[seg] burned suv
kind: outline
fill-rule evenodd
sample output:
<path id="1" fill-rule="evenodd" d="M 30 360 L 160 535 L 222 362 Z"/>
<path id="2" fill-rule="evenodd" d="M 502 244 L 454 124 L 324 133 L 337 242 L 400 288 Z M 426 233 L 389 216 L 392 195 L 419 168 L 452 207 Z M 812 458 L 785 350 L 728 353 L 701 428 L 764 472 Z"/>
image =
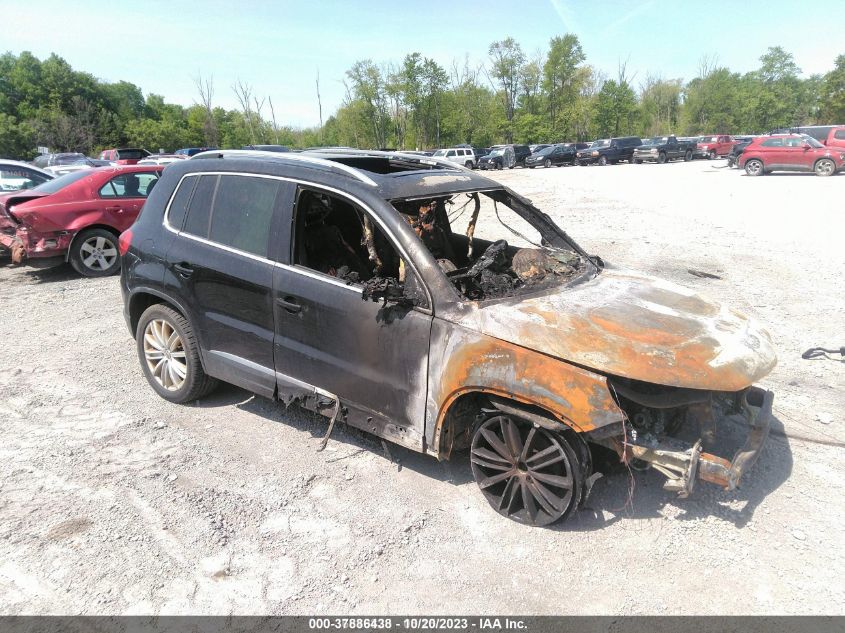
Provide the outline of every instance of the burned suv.
<path id="1" fill-rule="evenodd" d="M 623 462 L 654 467 L 667 477 L 666 488 L 686 497 L 700 479 L 732 490 L 757 457 L 770 426 L 772 394 L 752 384 L 767 375 L 776 362 L 770 337 L 742 314 L 668 282 L 613 266 L 586 252 L 529 200 L 492 180 L 448 162 L 415 155 L 341 150 L 334 152 L 287 154 L 236 151 L 212 152 L 167 167 L 136 223 L 120 237 L 125 316 L 149 385 L 165 399 L 181 404 L 207 395 L 219 380 L 318 412 L 330 420 L 326 440 L 338 420 L 439 460 L 467 454 L 479 489 L 497 512 L 528 525 L 545 525 L 571 515 L 585 499 L 595 478 L 593 447 L 609 447 Z M 749 426 L 746 443 L 726 459 L 718 455 L 728 416 Z"/>

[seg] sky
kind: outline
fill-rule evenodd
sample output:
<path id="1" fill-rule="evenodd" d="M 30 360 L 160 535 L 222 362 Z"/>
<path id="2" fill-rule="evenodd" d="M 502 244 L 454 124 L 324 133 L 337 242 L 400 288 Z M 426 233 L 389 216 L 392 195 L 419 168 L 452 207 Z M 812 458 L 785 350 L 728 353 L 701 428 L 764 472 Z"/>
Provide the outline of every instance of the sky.
<path id="1" fill-rule="evenodd" d="M 588 63 L 613 78 L 621 61 L 636 88 L 648 74 L 666 79 L 695 77 L 704 55 L 739 73 L 759 67 L 759 57 L 771 46 L 781 45 L 790 52 L 805 75 L 829 72 L 837 55 L 845 53 L 841 30 L 845 17 L 845 0 L 824 4 L 825 20 L 807 14 L 815 11 L 803 0 L 522 0 L 448 1 L 316 0 L 302 2 L 251 0 L 146 0 L 142 2 L 90 0 L 81 2 L 0 0 L 3 23 L 0 50 L 18 54 L 26 49 L 42 59 L 55 52 L 74 67 L 107 81 L 130 80 L 146 93 L 162 94 L 167 101 L 188 106 L 198 100 L 193 78 L 200 74 L 214 77 L 214 106 L 237 108 L 237 102 L 231 87 L 238 79 L 251 85 L 258 96 L 272 99 L 278 123 L 304 128 L 319 122 L 315 81 L 319 71 L 324 119 L 343 102 L 345 72 L 359 59 L 372 59 L 376 64 L 399 63 L 406 54 L 416 51 L 450 69 L 454 60 L 468 59 L 473 66 L 486 62 L 489 43 L 512 36 L 529 56 L 547 49 L 550 38 L 572 32 L 579 36 Z"/>

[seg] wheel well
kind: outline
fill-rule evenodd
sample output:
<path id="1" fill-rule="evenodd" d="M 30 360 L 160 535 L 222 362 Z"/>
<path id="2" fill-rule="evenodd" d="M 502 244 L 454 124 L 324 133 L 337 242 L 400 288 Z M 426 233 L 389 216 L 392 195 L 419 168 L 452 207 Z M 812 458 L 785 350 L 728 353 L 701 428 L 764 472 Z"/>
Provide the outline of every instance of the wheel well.
<path id="1" fill-rule="evenodd" d="M 144 311 L 153 305 L 158 304 L 165 305 L 179 313 L 184 317 L 185 316 L 177 305 L 157 295 L 143 292 L 139 292 L 131 297 L 129 307 L 130 323 L 133 334 L 137 334 L 137 329 L 140 318 Z"/>
<path id="2" fill-rule="evenodd" d="M 548 411 L 540 406 L 528 404 L 511 398 L 478 391 L 472 391 L 460 395 L 449 406 L 443 418 L 439 434 L 439 441 L 437 447 L 437 455 L 448 460 L 453 450 L 460 450 L 469 447 L 472 439 L 472 430 L 477 420 L 494 412 L 507 412 L 516 410 L 528 419 L 540 424 L 544 427 L 578 435 L 572 428 L 564 424 Z"/>
<path id="3" fill-rule="evenodd" d="M 120 233 L 118 230 L 111 226 L 102 224 L 94 224 L 83 227 L 76 232 L 69 246 L 64 259 L 69 262 L 70 254 L 79 236 L 86 231 L 94 229 L 100 229 L 105 230 L 111 233 L 116 237 L 119 237 Z"/>

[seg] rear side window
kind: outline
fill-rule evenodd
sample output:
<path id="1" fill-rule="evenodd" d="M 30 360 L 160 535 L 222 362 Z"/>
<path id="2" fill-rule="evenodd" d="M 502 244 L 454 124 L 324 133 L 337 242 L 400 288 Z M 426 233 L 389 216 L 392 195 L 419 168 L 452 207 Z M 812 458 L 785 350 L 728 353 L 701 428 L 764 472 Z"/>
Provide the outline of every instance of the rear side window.
<path id="1" fill-rule="evenodd" d="M 198 179 L 198 176 L 188 176 L 182 180 L 170 204 L 167 218 L 170 226 L 177 230 L 181 230 L 182 226 L 193 191 Z"/>
<path id="2" fill-rule="evenodd" d="M 263 257 L 267 257 L 268 239 L 276 200 L 281 184 L 279 180 L 247 176 L 225 175 L 220 177 L 220 181 L 213 205 L 209 237 L 212 241 Z"/>
<path id="3" fill-rule="evenodd" d="M 783 139 L 779 138 L 774 138 L 772 139 L 768 139 L 762 142 L 760 146 L 769 147 L 783 147 Z"/>
<path id="4" fill-rule="evenodd" d="M 837 130 L 834 134 L 834 138 L 840 140 L 845 140 L 845 130 Z"/>
<path id="5" fill-rule="evenodd" d="M 201 176 L 192 196 L 184 226 L 183 231 L 203 238 L 208 238 L 212 204 L 217 183 L 219 176 Z"/>

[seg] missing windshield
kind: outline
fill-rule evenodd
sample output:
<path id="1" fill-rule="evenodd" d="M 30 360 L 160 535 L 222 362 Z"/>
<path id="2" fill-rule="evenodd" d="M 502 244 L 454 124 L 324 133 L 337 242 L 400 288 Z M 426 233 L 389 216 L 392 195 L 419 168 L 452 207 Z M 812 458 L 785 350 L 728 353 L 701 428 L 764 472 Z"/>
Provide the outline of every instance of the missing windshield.
<path id="1" fill-rule="evenodd" d="M 574 278 L 585 269 L 585 260 L 575 245 L 553 230 L 551 225 L 503 190 L 452 194 L 426 199 L 394 201 L 394 205 L 413 229 L 457 290 L 468 299 L 479 300 L 499 298 L 558 285 Z"/>

